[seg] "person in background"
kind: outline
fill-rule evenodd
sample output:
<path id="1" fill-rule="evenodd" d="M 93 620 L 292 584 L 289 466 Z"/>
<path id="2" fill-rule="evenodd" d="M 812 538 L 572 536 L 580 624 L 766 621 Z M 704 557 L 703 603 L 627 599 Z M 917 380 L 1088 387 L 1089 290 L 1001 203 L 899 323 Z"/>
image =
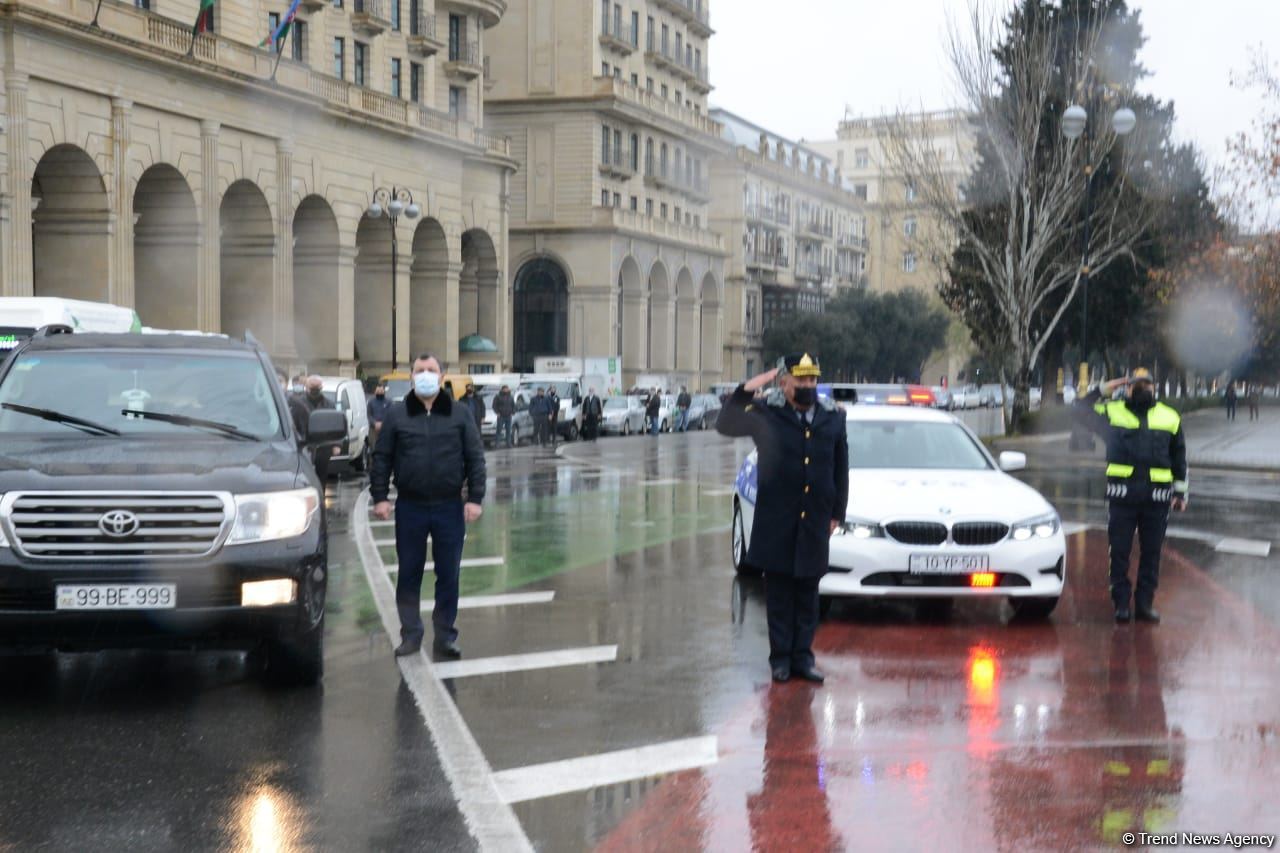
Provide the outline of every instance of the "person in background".
<path id="1" fill-rule="evenodd" d="M 549 433 L 551 445 L 554 450 L 558 439 L 558 424 L 561 413 L 560 399 L 554 385 L 548 389 L 547 399 L 549 407 Z"/>
<path id="2" fill-rule="evenodd" d="M 370 440 L 372 445 L 376 446 L 377 440 L 385 418 L 391 406 L 391 402 L 386 395 L 387 388 L 385 382 L 379 382 L 375 389 L 373 397 L 367 403 L 367 414 L 371 432 Z"/>
<path id="3" fill-rule="evenodd" d="M 654 436 L 658 436 L 660 429 L 661 394 L 657 388 L 653 388 L 645 399 L 646 416 L 649 427 L 650 434 Z"/>
<path id="4" fill-rule="evenodd" d="M 689 412 L 691 407 L 692 399 L 686 387 L 682 386 L 681 391 L 677 399 L 677 410 L 676 431 L 681 432 L 687 431 L 689 419 Z"/>
<path id="5" fill-rule="evenodd" d="M 515 402 L 507 385 L 503 385 L 499 393 L 493 400 L 492 407 L 496 416 L 495 445 L 501 441 L 508 449 L 512 446 L 512 423 L 516 409 Z"/>
<path id="6" fill-rule="evenodd" d="M 291 420 L 293 424 L 299 445 L 305 445 L 308 434 L 309 411 L 298 395 L 291 392 L 288 376 L 283 369 L 277 368 L 276 373 L 287 404 Z"/>
<path id="7" fill-rule="evenodd" d="M 1259 407 L 1260 403 L 1260 387 L 1256 384 L 1252 384 L 1246 388 L 1246 399 L 1249 411 L 1249 419 L 1251 422 L 1260 419 Z"/>
<path id="8" fill-rule="evenodd" d="M 1236 387 L 1234 380 L 1230 380 L 1228 384 L 1224 397 L 1224 401 L 1226 406 L 1228 421 L 1234 422 L 1236 418 L 1237 403 L 1238 399 Z"/>
<path id="9" fill-rule="evenodd" d="M 335 409 L 334 404 L 323 394 L 323 379 L 317 375 L 311 375 L 305 381 L 306 393 L 299 398 L 307 411 L 308 419 L 312 412 L 327 409 Z M 329 464 L 332 458 L 340 452 L 340 446 L 331 445 L 318 445 L 313 448 L 313 462 L 318 476 L 322 484 L 327 482 Z"/>
<path id="10" fill-rule="evenodd" d="M 529 405 L 529 412 L 533 424 L 535 441 L 540 446 L 544 446 L 548 439 L 548 431 L 551 413 L 551 408 L 543 388 L 538 387 L 535 396 Z"/>
<path id="11" fill-rule="evenodd" d="M 584 439 L 594 441 L 598 438 L 599 426 L 603 413 L 602 401 L 598 397 L 594 388 L 590 388 L 582 410 Z"/>
<path id="12" fill-rule="evenodd" d="M 482 428 L 486 413 L 486 408 L 484 402 L 476 392 L 474 384 L 467 384 L 463 400 L 464 405 L 471 411 L 476 422 L 477 431 L 479 432 Z"/>

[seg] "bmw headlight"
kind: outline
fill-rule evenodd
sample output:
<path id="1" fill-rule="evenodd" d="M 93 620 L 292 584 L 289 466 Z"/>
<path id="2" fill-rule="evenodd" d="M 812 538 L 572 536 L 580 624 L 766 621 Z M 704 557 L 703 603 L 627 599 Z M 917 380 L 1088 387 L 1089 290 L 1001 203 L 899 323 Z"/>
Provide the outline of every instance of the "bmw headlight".
<path id="1" fill-rule="evenodd" d="M 319 494 L 314 488 L 234 496 L 236 511 L 235 523 L 229 539 L 229 544 L 271 541 L 299 536 L 306 532 L 313 522 L 319 507 Z"/>
<path id="2" fill-rule="evenodd" d="M 884 538 L 884 531 L 881 525 L 868 521 L 856 519 L 848 519 L 839 526 L 834 535 L 839 536 L 850 536 L 856 539 Z"/>
<path id="3" fill-rule="evenodd" d="M 1024 541 L 1034 538 L 1047 539 L 1056 534 L 1060 528 L 1060 519 L 1056 512 L 1051 513 L 1022 521 L 1012 525 L 1011 536 L 1016 541 Z"/>

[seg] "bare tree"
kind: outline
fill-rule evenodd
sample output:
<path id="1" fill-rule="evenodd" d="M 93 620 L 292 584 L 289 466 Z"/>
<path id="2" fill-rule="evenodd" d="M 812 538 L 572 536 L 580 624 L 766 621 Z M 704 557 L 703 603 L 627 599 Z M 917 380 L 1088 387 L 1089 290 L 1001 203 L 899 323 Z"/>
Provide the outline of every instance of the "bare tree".
<path id="1" fill-rule="evenodd" d="M 957 187 L 954 170 L 910 116 L 900 114 L 887 132 L 886 152 L 893 169 L 914 187 L 918 204 L 938 221 L 919 248 L 934 264 L 956 276 L 954 261 L 960 252 L 973 273 L 965 279 L 966 297 L 986 320 L 981 330 L 966 316 L 978 346 L 987 345 L 1008 360 L 1015 389 L 1010 424 L 1015 426 L 1028 408 L 1030 379 L 1047 341 L 1080 288 L 1085 270 L 1097 273 L 1124 256 L 1153 220 L 1156 205 L 1150 184 L 1159 170 L 1133 167 L 1159 146 L 1141 122 L 1120 146 L 1111 124 L 1111 111 L 1130 95 L 1132 82 L 1109 78 L 1104 25 L 1111 0 L 1096 0 L 1089 17 L 1064 27 L 1059 10 L 1046 4 L 1022 3 L 1005 19 L 972 5 L 965 26 L 951 25 L 946 45 L 961 100 L 977 139 L 981 162 L 962 187 Z M 1076 140 L 1065 139 L 1060 128 L 1065 95 L 1091 106 L 1087 131 Z M 1105 167 L 1114 179 L 1091 182 L 1089 177 Z"/>

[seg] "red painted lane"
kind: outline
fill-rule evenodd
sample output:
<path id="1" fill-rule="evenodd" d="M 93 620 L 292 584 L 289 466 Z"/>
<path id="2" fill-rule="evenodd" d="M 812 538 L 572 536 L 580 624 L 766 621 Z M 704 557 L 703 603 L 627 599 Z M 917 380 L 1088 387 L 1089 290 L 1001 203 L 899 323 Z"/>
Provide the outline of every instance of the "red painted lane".
<path id="1" fill-rule="evenodd" d="M 1094 849 L 1117 846 L 1125 831 L 1280 832 L 1273 796 L 1280 783 L 1280 633 L 1247 602 L 1226 591 L 1191 561 L 1167 547 L 1157 603 L 1166 618 L 1162 626 L 1114 626 L 1106 586 L 1107 545 L 1103 533 L 1071 536 L 1068 588 L 1051 625 L 1004 625 L 990 608 L 962 609 L 949 625 L 824 623 L 817 640 L 819 662 L 829 675 L 825 689 L 797 683 L 767 687 L 718 728 L 722 760 L 712 768 L 669 776 L 598 846 L 603 850 L 711 850 Z"/>

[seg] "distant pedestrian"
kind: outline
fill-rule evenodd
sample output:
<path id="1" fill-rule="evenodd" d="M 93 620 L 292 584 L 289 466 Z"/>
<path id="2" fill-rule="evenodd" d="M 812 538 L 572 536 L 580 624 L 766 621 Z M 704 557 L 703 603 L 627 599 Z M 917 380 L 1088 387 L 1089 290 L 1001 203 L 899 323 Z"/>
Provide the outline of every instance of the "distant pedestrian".
<path id="1" fill-rule="evenodd" d="M 534 431 L 534 439 L 538 446 L 545 446 L 548 440 L 548 433 L 550 425 L 551 405 L 545 393 L 545 389 L 540 387 L 536 391 L 534 399 L 530 402 L 529 411 Z"/>
<path id="2" fill-rule="evenodd" d="M 1224 397 L 1224 399 L 1227 410 L 1227 416 L 1229 421 L 1234 422 L 1236 418 L 1237 400 L 1237 394 L 1234 380 L 1228 384 Z"/>
<path id="3" fill-rule="evenodd" d="M 561 414 L 561 402 L 555 387 L 551 386 L 548 390 L 547 399 L 550 411 L 549 415 L 549 432 L 552 449 L 554 449 L 558 440 L 559 421 Z"/>
<path id="4" fill-rule="evenodd" d="M 323 394 L 323 379 L 316 374 L 306 378 L 306 393 L 299 398 L 307 410 L 308 418 L 312 412 L 329 409 L 335 409 L 335 405 Z M 318 445 L 312 448 L 313 465 L 322 485 L 326 482 L 331 458 L 340 452 L 340 446 L 331 445 Z"/>
<path id="5" fill-rule="evenodd" d="M 385 382 L 379 382 L 375 389 L 374 395 L 367 403 L 367 415 L 371 431 L 371 445 L 376 446 L 378 437 L 387 414 L 391 407 L 391 401 L 386 394 L 387 388 Z"/>
<path id="6" fill-rule="evenodd" d="M 590 388 L 587 397 L 584 401 L 582 410 L 584 439 L 594 441 L 598 438 L 599 425 L 603 415 L 603 407 L 602 402 L 596 394 L 595 388 Z"/>
<path id="7" fill-rule="evenodd" d="M 398 497 L 394 507 L 397 566 L 396 604 L 401 624 L 401 642 L 394 652 L 397 657 L 419 653 L 426 631 L 421 614 L 421 589 L 427 554 L 427 539 L 431 538 L 435 580 L 435 607 L 432 613 L 434 639 L 433 650 L 441 657 L 455 659 L 461 656 L 455 624 L 458 606 L 460 564 L 467 525 L 480 520 L 486 485 L 485 456 L 472 413 L 441 389 L 442 365 L 435 357 L 423 354 L 412 363 L 413 390 L 391 408 L 375 451 L 369 487 L 376 517 L 386 522 L 394 512 L 388 496 L 393 477 Z"/>
<path id="8" fill-rule="evenodd" d="M 659 433 L 660 428 L 661 396 L 659 390 L 654 387 L 645 400 L 646 414 L 650 434 L 656 437 Z"/>
<path id="9" fill-rule="evenodd" d="M 309 411 L 298 395 L 293 393 L 287 375 L 283 370 L 278 368 L 277 377 L 283 391 L 299 445 L 302 446 L 306 444 L 309 426 Z"/>
<path id="10" fill-rule="evenodd" d="M 1252 384 L 1246 388 L 1246 396 L 1249 412 L 1249 419 L 1251 422 L 1260 418 L 1259 405 L 1260 407 L 1260 389 L 1258 385 Z"/>
<path id="11" fill-rule="evenodd" d="M 486 407 L 483 401 L 476 392 L 475 385 L 468 383 L 462 400 L 465 407 L 471 411 L 476 422 L 477 431 L 481 433 L 486 414 Z"/>
<path id="12" fill-rule="evenodd" d="M 495 443 L 501 442 L 509 449 L 512 445 L 512 422 L 516 409 L 515 402 L 507 385 L 503 385 L 499 393 L 493 400 L 492 407 L 496 416 Z"/>
<path id="13" fill-rule="evenodd" d="M 692 402 L 691 396 L 688 392 L 687 387 L 682 387 L 681 392 L 677 399 L 677 408 L 676 431 L 680 432 L 684 432 L 688 429 L 689 415 Z"/>

